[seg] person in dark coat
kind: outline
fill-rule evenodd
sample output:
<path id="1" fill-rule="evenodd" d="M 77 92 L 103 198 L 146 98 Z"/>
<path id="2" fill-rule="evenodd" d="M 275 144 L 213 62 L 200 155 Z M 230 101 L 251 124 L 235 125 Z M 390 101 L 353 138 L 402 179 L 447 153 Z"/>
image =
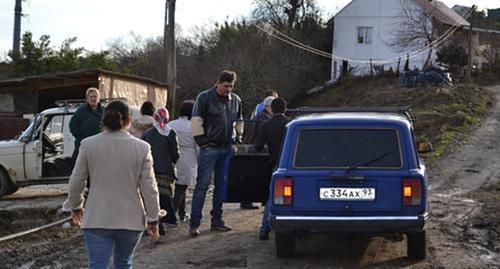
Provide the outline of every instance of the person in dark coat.
<path id="1" fill-rule="evenodd" d="M 74 145 L 74 149 L 72 157 L 72 165 L 74 166 L 78 153 L 81 141 L 85 138 L 95 135 L 101 132 L 101 121 L 104 109 L 100 103 L 99 90 L 91 87 L 86 90 L 86 104 L 78 108 L 71 118 L 69 125 L 71 134 L 75 137 Z"/>
<path id="2" fill-rule="evenodd" d="M 173 209 L 172 200 L 174 192 L 174 186 L 176 178 L 175 173 L 175 164 L 179 158 L 179 151 L 176 132 L 168 127 L 169 114 L 166 108 L 159 107 L 154 114 L 154 120 L 153 127 L 146 130 L 143 134 L 141 138 L 150 144 L 153 158 L 153 166 L 158 185 L 160 196 L 160 208 L 167 210 L 167 215 L 160 220 L 161 226 L 165 225 L 170 226 L 177 226 L 178 222 Z M 162 229 L 160 229 L 160 233 L 162 233 Z"/>
<path id="3" fill-rule="evenodd" d="M 200 235 L 199 229 L 202 218 L 202 213 L 207 192 L 211 181 L 212 175 L 214 175 L 214 191 L 212 196 L 211 225 L 211 230 L 215 231 L 226 232 L 233 229 L 223 221 L 223 201 L 222 197 L 225 178 L 231 152 L 231 144 L 240 140 L 239 134 L 233 139 L 233 131 L 239 130 L 243 123 L 237 121 L 242 120 L 242 105 L 240 97 L 232 92 L 236 81 L 236 72 L 225 70 L 220 73 L 215 85 L 211 88 L 202 92 L 197 96 L 192 113 L 192 118 L 191 123 L 193 136 L 200 149 L 198 161 L 198 170 L 195 188 L 192 200 L 189 234 L 193 237 Z"/>
<path id="4" fill-rule="evenodd" d="M 249 142 L 251 143 L 255 143 L 256 137 L 257 139 L 260 124 L 265 121 L 270 119 L 272 114 L 271 104 L 272 102 L 276 97 L 272 96 L 269 96 L 264 100 L 263 105 L 264 103 L 264 109 L 259 113 L 253 117 L 251 119 L 251 127 L 249 128 L 250 134 Z M 245 209 L 258 209 L 258 206 L 254 206 L 252 202 L 241 202 L 240 204 L 240 208 Z"/>
<path id="5" fill-rule="evenodd" d="M 285 116 L 286 106 L 285 100 L 281 98 L 275 98 L 270 105 L 273 113 L 272 118 L 264 122 L 260 125 L 259 132 L 255 145 L 255 150 L 262 150 L 267 143 L 269 149 L 271 166 L 275 169 L 280 156 L 283 139 L 286 131 L 286 125 L 290 120 Z M 270 231 L 269 220 L 270 199 L 268 198 L 265 208 L 259 235 L 260 240 L 268 240 Z"/>
<path id="6" fill-rule="evenodd" d="M 262 122 L 269 120 L 272 116 L 272 110 L 271 105 L 272 101 L 277 97 L 272 96 L 268 96 L 264 101 L 264 107 L 263 111 L 262 111 L 253 117 L 252 116 L 251 121 L 254 121 L 253 133 L 252 136 L 251 143 L 255 143 L 256 139 L 258 135 L 259 128 Z"/>

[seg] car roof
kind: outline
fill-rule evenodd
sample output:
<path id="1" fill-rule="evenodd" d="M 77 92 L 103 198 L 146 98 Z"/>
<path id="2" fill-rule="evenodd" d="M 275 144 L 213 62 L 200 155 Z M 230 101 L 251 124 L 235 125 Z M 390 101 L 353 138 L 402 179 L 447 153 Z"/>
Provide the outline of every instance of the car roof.
<path id="1" fill-rule="evenodd" d="M 67 107 L 61 106 L 63 107 L 58 107 L 46 109 L 41 112 L 41 113 L 46 115 L 51 114 L 64 114 L 69 113 L 71 114 L 75 112 L 78 107 Z"/>
<path id="2" fill-rule="evenodd" d="M 411 127 L 411 122 L 405 115 L 397 113 L 375 112 L 332 112 L 330 113 L 317 113 L 300 116 L 290 122 L 289 127 L 308 125 L 322 125 L 332 123 L 339 124 L 382 125 L 393 124 L 403 126 Z"/>
<path id="3" fill-rule="evenodd" d="M 60 106 L 62 107 L 58 107 L 46 109 L 41 112 L 41 113 L 46 115 L 53 114 L 59 114 L 63 113 L 65 114 L 67 113 L 72 114 L 81 106 L 71 106 L 65 107 L 67 106 Z M 136 106 L 129 106 L 130 110 L 134 119 L 140 117 L 140 108 Z"/>

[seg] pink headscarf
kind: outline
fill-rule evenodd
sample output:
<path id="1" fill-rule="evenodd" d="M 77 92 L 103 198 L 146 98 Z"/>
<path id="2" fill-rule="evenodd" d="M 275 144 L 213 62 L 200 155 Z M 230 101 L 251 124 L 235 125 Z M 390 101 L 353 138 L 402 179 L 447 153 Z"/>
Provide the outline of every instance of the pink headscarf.
<path id="1" fill-rule="evenodd" d="M 156 128 L 159 133 L 165 136 L 168 136 L 170 132 L 170 128 L 167 125 L 167 124 L 169 120 L 169 114 L 168 110 L 163 107 L 158 107 L 153 116 L 154 118 L 153 126 Z"/>

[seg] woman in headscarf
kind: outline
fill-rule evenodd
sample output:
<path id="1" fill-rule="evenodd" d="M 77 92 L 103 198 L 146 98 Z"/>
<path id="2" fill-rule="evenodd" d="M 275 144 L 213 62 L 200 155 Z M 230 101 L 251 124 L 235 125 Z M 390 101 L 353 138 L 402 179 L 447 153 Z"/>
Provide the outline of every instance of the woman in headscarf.
<path id="1" fill-rule="evenodd" d="M 158 187 L 160 194 L 160 206 L 167 211 L 167 216 L 166 216 L 160 220 L 161 225 L 166 224 L 170 226 L 178 225 L 173 208 L 172 201 L 174 190 L 174 186 L 176 178 L 175 173 L 175 164 L 179 158 L 179 152 L 176 132 L 167 126 L 169 119 L 169 115 L 168 110 L 163 107 L 159 107 L 155 112 L 153 117 L 154 117 L 153 127 L 145 131 L 141 138 L 151 145 L 151 149 L 153 158 L 153 166 L 155 175 L 158 183 Z M 160 226 L 160 234 L 163 234 L 163 230 Z"/>

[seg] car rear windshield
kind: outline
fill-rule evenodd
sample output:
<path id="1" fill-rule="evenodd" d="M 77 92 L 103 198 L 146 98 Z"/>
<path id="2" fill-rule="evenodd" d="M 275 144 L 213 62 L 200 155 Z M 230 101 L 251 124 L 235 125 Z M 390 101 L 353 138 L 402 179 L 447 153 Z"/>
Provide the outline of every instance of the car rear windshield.
<path id="1" fill-rule="evenodd" d="M 294 160 L 294 167 L 299 168 L 333 168 L 337 167 L 385 168 L 400 168 L 402 165 L 400 149 L 400 144 L 397 130 L 393 129 L 302 129 L 299 134 Z"/>

